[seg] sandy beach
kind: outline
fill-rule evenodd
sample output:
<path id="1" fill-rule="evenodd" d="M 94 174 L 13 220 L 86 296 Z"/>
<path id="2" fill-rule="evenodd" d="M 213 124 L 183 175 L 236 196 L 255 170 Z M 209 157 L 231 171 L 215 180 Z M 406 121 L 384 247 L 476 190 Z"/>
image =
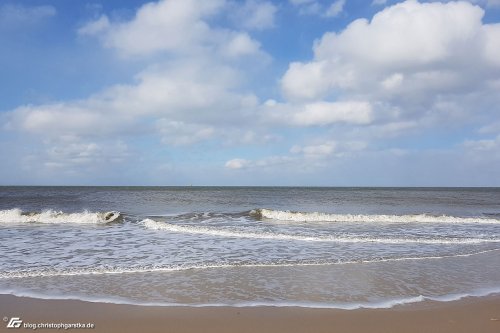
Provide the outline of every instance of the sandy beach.
<path id="1" fill-rule="evenodd" d="M 91 323 L 95 325 L 93 332 L 278 332 L 382 332 L 386 333 L 391 332 L 451 332 L 455 333 L 464 332 L 500 332 L 500 295 L 480 298 L 471 298 L 450 302 L 426 302 L 400 306 L 390 309 L 371 309 L 349 310 L 298 308 L 290 307 L 246 307 L 242 308 L 222 307 L 205 307 L 201 308 L 181 307 L 163 307 L 124 305 L 84 302 L 75 300 L 46 300 L 6 295 L 0 295 L 0 315 L 4 318 L 20 317 L 23 323 Z M 5 323 L 0 326 L 0 331 L 10 331 Z"/>

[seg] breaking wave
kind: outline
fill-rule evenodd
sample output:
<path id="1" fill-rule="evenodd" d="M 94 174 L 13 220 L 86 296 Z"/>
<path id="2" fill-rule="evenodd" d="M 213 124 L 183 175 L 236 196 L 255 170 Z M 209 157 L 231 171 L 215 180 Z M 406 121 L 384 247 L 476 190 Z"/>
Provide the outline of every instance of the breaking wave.
<path id="1" fill-rule="evenodd" d="M 276 307 L 280 308 L 293 307 L 319 309 L 337 309 L 346 310 L 369 309 L 389 309 L 398 306 L 426 301 L 443 302 L 451 302 L 471 297 L 483 297 L 493 295 L 500 293 L 500 288 L 482 288 L 462 293 L 440 295 L 438 296 L 412 296 L 368 302 L 333 302 L 329 303 L 321 302 L 273 301 L 255 301 L 227 302 L 197 303 L 185 303 L 153 301 L 140 301 L 122 297 L 114 296 L 92 296 L 77 294 L 68 294 L 64 295 L 33 291 L 20 289 L 0 288 L 0 294 L 49 300 L 78 300 L 90 302 L 114 304 L 119 304 L 143 306 L 182 307 L 196 308 L 219 307 L 244 308 L 253 307 Z"/>
<path id="2" fill-rule="evenodd" d="M 147 229 L 161 230 L 179 233 L 197 234 L 221 237 L 246 238 L 280 240 L 286 240 L 312 242 L 327 242 L 350 243 L 374 243 L 397 244 L 417 243 L 426 244 L 469 244 L 492 243 L 500 242 L 500 239 L 466 238 L 447 238 L 443 237 L 439 238 L 385 238 L 365 237 L 333 236 L 327 236 L 319 235 L 315 236 L 279 233 L 275 232 L 235 230 L 235 229 L 194 226 L 179 225 L 156 221 L 151 219 L 146 219 L 141 221 Z"/>
<path id="3" fill-rule="evenodd" d="M 471 257 L 481 254 L 500 251 L 500 249 L 487 250 L 462 254 L 435 256 L 384 258 L 363 260 L 343 261 L 322 261 L 300 262 L 274 262 L 252 263 L 220 263 L 191 265 L 153 266 L 128 267 L 130 268 L 120 267 L 68 268 L 59 270 L 54 268 L 21 270 L 0 272 L 0 280 L 5 279 L 16 279 L 40 277 L 73 276 L 126 274 L 164 272 L 175 272 L 191 270 L 225 269 L 242 268 L 258 268 L 297 267 L 320 266 L 346 265 L 361 264 L 368 264 L 390 262 L 415 261 L 426 260 L 437 260 L 451 258 Z"/>
<path id="4" fill-rule="evenodd" d="M 61 211 L 47 210 L 40 212 L 24 212 L 20 209 L 16 208 L 15 209 L 5 210 L 0 210 L 0 224 L 9 223 L 34 223 L 57 224 L 69 223 L 78 224 L 104 224 L 116 221 L 121 217 L 121 213 L 116 211 L 104 212 L 91 212 L 85 211 L 77 213 L 65 213 Z"/>
<path id="5" fill-rule="evenodd" d="M 360 222 L 369 223 L 373 222 L 388 223 L 469 223 L 492 224 L 500 224 L 500 219 L 481 217 L 459 217 L 443 215 L 437 216 L 425 214 L 399 215 L 382 215 L 344 214 L 337 214 L 314 212 L 300 212 L 286 211 L 267 209 L 257 209 L 251 211 L 249 215 L 259 218 L 271 219 L 284 221 L 307 222 Z"/>

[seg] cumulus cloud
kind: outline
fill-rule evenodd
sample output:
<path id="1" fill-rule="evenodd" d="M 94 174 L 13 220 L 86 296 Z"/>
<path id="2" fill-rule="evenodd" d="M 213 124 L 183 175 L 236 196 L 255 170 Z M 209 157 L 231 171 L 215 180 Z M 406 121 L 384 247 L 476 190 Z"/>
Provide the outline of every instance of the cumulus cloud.
<path id="1" fill-rule="evenodd" d="M 258 42 L 246 32 L 212 27 L 207 19 L 228 8 L 224 0 L 212 0 L 200 2 L 192 0 L 165 0 L 154 3 L 148 3 L 139 8 L 134 17 L 127 21 L 111 21 L 105 14 L 78 29 L 80 35 L 95 36 L 107 47 L 113 47 L 121 56 L 141 56 L 157 54 L 149 66 L 137 74 L 133 83 L 113 85 L 84 99 L 40 105 L 26 105 L 17 108 L 10 113 L 8 124 L 10 128 L 23 130 L 32 134 L 54 136 L 72 133 L 87 137 L 115 135 L 118 131 L 141 132 L 153 131 L 159 134 L 163 143 L 176 145 L 194 143 L 213 137 L 216 127 L 232 126 L 245 119 L 258 104 L 257 97 L 250 91 L 244 90 L 245 76 L 237 61 L 251 55 L 251 60 L 244 60 L 249 64 L 265 63 L 267 59 Z M 248 2 L 242 6 L 253 6 L 258 13 L 262 5 L 267 8 L 264 2 Z M 176 139 L 174 133 L 179 135 Z"/>
<path id="2" fill-rule="evenodd" d="M 267 155 L 250 159 L 239 149 L 230 159 L 219 156 L 219 168 L 234 175 L 252 170 L 278 175 L 283 170 L 314 171 L 320 169 L 330 174 L 329 165 L 339 165 L 341 160 L 352 159 L 352 165 L 386 156 L 393 162 L 412 155 L 411 151 L 398 146 L 395 137 L 445 129 L 459 123 L 480 127 L 480 134 L 489 136 L 464 141 L 455 149 L 475 158 L 482 154 L 496 155 L 499 150 L 497 105 L 500 101 L 500 24 L 482 23 L 484 9 L 467 2 L 421 2 L 409 0 L 384 8 L 370 19 L 356 19 L 342 31 L 324 33 L 312 46 L 312 59 L 291 62 L 278 81 L 281 97 L 267 87 L 248 83 L 269 60 L 260 43 L 252 33 L 274 27 L 278 7 L 265 0 L 228 1 L 163 0 L 142 5 L 130 19 L 121 19 L 103 14 L 78 28 L 80 38 L 92 38 L 124 64 L 143 64 L 144 68 L 126 83 L 112 85 L 86 98 L 17 107 L 6 116 L 5 129 L 21 131 L 24 137 L 35 136 L 40 148 L 29 164 L 40 165 L 51 170 L 93 170 L 93 166 L 118 165 L 134 154 L 123 135 L 152 137 L 165 145 L 188 150 L 187 146 L 205 142 L 216 143 L 223 157 L 232 146 L 275 144 Z M 341 14 L 346 1 L 289 0 L 299 12 L 333 17 Z M 260 101 L 258 92 L 269 100 Z M 273 74 L 265 73 L 266 81 Z M 347 164 L 345 174 L 351 171 Z M 386 3 L 376 0 L 372 4 Z"/>
<path id="3" fill-rule="evenodd" d="M 181 123 L 184 135 L 189 135 L 188 130 L 193 130 L 193 138 L 209 138 L 195 134 L 199 132 L 198 126 L 188 126 L 191 122 L 217 125 L 224 125 L 235 123 L 245 117 L 245 111 L 254 107 L 257 103 L 256 98 L 253 94 L 233 92 L 229 88 L 238 85 L 238 73 L 230 67 L 201 61 L 197 63 L 180 61 L 175 63 L 146 70 L 137 75 L 137 83 L 128 85 L 115 85 L 86 99 L 42 105 L 21 106 L 11 112 L 8 124 L 10 128 L 19 129 L 33 134 L 52 136 L 74 133 L 83 136 L 111 136 L 123 131 L 134 132 L 140 124 L 159 130 L 161 135 L 165 138 L 165 124 L 177 124 L 177 131 Z M 152 124 L 149 119 L 162 118 L 159 126 Z M 200 140 L 182 140 L 186 142 L 196 142 Z M 165 139 L 164 143 L 176 141 Z"/>
<path id="4" fill-rule="evenodd" d="M 487 31 L 482 30 L 481 19 L 484 13 L 482 9 L 464 2 L 459 2 L 423 4 L 413 0 L 409 0 L 385 9 L 374 16 L 371 21 L 364 19 L 359 19 L 353 22 L 341 33 L 326 33 L 315 46 L 315 57 L 320 60 L 330 60 L 336 56 L 343 60 L 349 57 L 367 64 L 380 65 L 395 68 L 411 68 L 435 64 L 441 61 L 451 61 L 460 64 L 462 55 L 470 55 L 469 47 L 481 42 L 475 37 L 481 33 L 488 35 Z"/>
<path id="5" fill-rule="evenodd" d="M 79 34 L 88 36 L 95 35 L 100 39 L 105 47 L 115 49 L 121 55 L 127 57 L 148 56 L 160 54 L 192 55 L 216 51 L 229 57 L 251 55 L 257 55 L 261 52 L 259 43 L 251 38 L 247 33 L 226 29 L 213 27 L 207 22 L 211 17 L 222 12 L 228 5 L 225 0 L 210 0 L 201 2 L 193 0 L 163 0 L 142 5 L 132 20 L 123 22 L 119 21 L 110 21 L 108 17 L 103 15 L 96 20 L 87 23 L 79 29 Z M 243 6 L 236 6 L 236 12 L 248 11 L 240 22 L 244 28 L 261 29 L 267 28 L 273 25 L 276 8 L 268 2 L 247 1 Z"/>
<path id="6" fill-rule="evenodd" d="M 73 100 L 59 101 L 38 105 L 22 105 L 5 114 L 4 128 L 38 138 L 41 146 L 40 153 L 32 155 L 33 159 L 47 170 L 79 168 L 83 170 L 94 163 L 104 168 L 106 164 L 99 161 L 136 153 L 128 150 L 124 142 L 139 136 L 151 136 L 167 146 L 186 146 L 216 139 L 222 144 L 262 144 L 274 139 L 267 133 L 241 124 L 251 124 L 254 120 L 259 101 L 255 94 L 247 87 L 247 71 L 257 72 L 268 63 L 269 57 L 249 32 L 213 26 L 210 19 L 216 15 L 224 16 L 227 10 L 233 10 L 241 6 L 251 9 L 252 19 L 243 25 L 249 29 L 256 30 L 270 28 L 273 24 L 275 9 L 268 2 L 252 1 L 237 4 L 221 0 L 209 0 L 201 2 L 192 0 L 163 0 L 143 5 L 130 20 L 115 20 L 104 14 L 81 26 L 77 32 L 80 37 L 94 38 L 105 48 L 111 48 L 116 52 L 117 60 L 126 63 L 137 59 L 146 65 L 129 83 L 111 85 L 85 98 Z M 115 142 L 114 138 L 121 138 L 120 144 Z M 61 140 L 70 137 L 75 140 Z M 247 66 L 240 66 L 243 61 Z"/>
<path id="7" fill-rule="evenodd" d="M 377 105 L 376 119 L 386 122 L 413 121 L 424 117 L 438 122 L 453 113 L 470 112 L 483 102 L 486 93 L 491 99 L 493 89 L 485 88 L 495 82 L 500 72 L 498 60 L 500 35 L 499 24 L 482 24 L 483 9 L 466 2 L 432 3 L 420 3 L 415 0 L 409 0 L 380 10 L 371 20 L 357 19 L 340 32 L 327 32 L 314 43 L 314 59 L 308 62 L 292 62 L 280 81 L 283 95 L 289 102 L 306 104 L 320 100 L 328 100 L 340 95 L 345 99 L 360 99 L 372 105 Z M 363 120 L 368 123 L 367 111 Z"/>
<path id="8" fill-rule="evenodd" d="M 218 37 L 212 34 L 212 30 L 204 20 L 218 11 L 225 2 L 221 0 L 214 0 L 199 2 L 192 0 L 181 1 L 165 0 L 156 3 L 152 2 L 144 5 L 138 10 L 134 18 L 129 21 L 109 24 L 104 31 L 90 28 L 98 23 L 91 22 L 79 30 L 89 33 L 92 29 L 96 33 L 100 32 L 104 45 L 118 50 L 125 55 L 146 55 L 162 51 L 179 52 L 187 52 L 195 48 L 202 47 L 205 43 L 210 44 Z M 96 22 L 102 21 L 102 17 Z"/>

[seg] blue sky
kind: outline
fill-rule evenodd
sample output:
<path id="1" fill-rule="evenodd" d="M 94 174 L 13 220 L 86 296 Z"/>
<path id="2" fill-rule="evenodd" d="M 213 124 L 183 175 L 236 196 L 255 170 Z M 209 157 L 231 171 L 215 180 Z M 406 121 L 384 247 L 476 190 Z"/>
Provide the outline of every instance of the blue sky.
<path id="1" fill-rule="evenodd" d="M 500 186 L 500 0 L 453 1 L 313 0 L 268 1 L 262 0 L 234 1 L 230 0 L 96 1 L 1 1 L 0 7 L 0 185 L 243 185 L 358 186 Z"/>

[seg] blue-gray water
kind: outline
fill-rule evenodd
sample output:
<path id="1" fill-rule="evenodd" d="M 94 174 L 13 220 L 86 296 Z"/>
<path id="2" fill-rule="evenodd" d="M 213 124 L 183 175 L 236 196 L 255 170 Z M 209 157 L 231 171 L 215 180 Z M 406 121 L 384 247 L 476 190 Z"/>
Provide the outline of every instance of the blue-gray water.
<path id="1" fill-rule="evenodd" d="M 500 188 L 465 189 L 457 188 L 319 188 L 247 187 L 242 188 L 208 187 L 0 187 L 0 293 L 52 298 L 72 298 L 136 304 L 189 305 L 291 305 L 350 308 L 364 307 L 384 307 L 427 299 L 448 300 L 470 295 L 483 295 L 500 291 Z M 110 223 L 105 220 L 105 212 L 119 211 L 122 217 Z"/>

